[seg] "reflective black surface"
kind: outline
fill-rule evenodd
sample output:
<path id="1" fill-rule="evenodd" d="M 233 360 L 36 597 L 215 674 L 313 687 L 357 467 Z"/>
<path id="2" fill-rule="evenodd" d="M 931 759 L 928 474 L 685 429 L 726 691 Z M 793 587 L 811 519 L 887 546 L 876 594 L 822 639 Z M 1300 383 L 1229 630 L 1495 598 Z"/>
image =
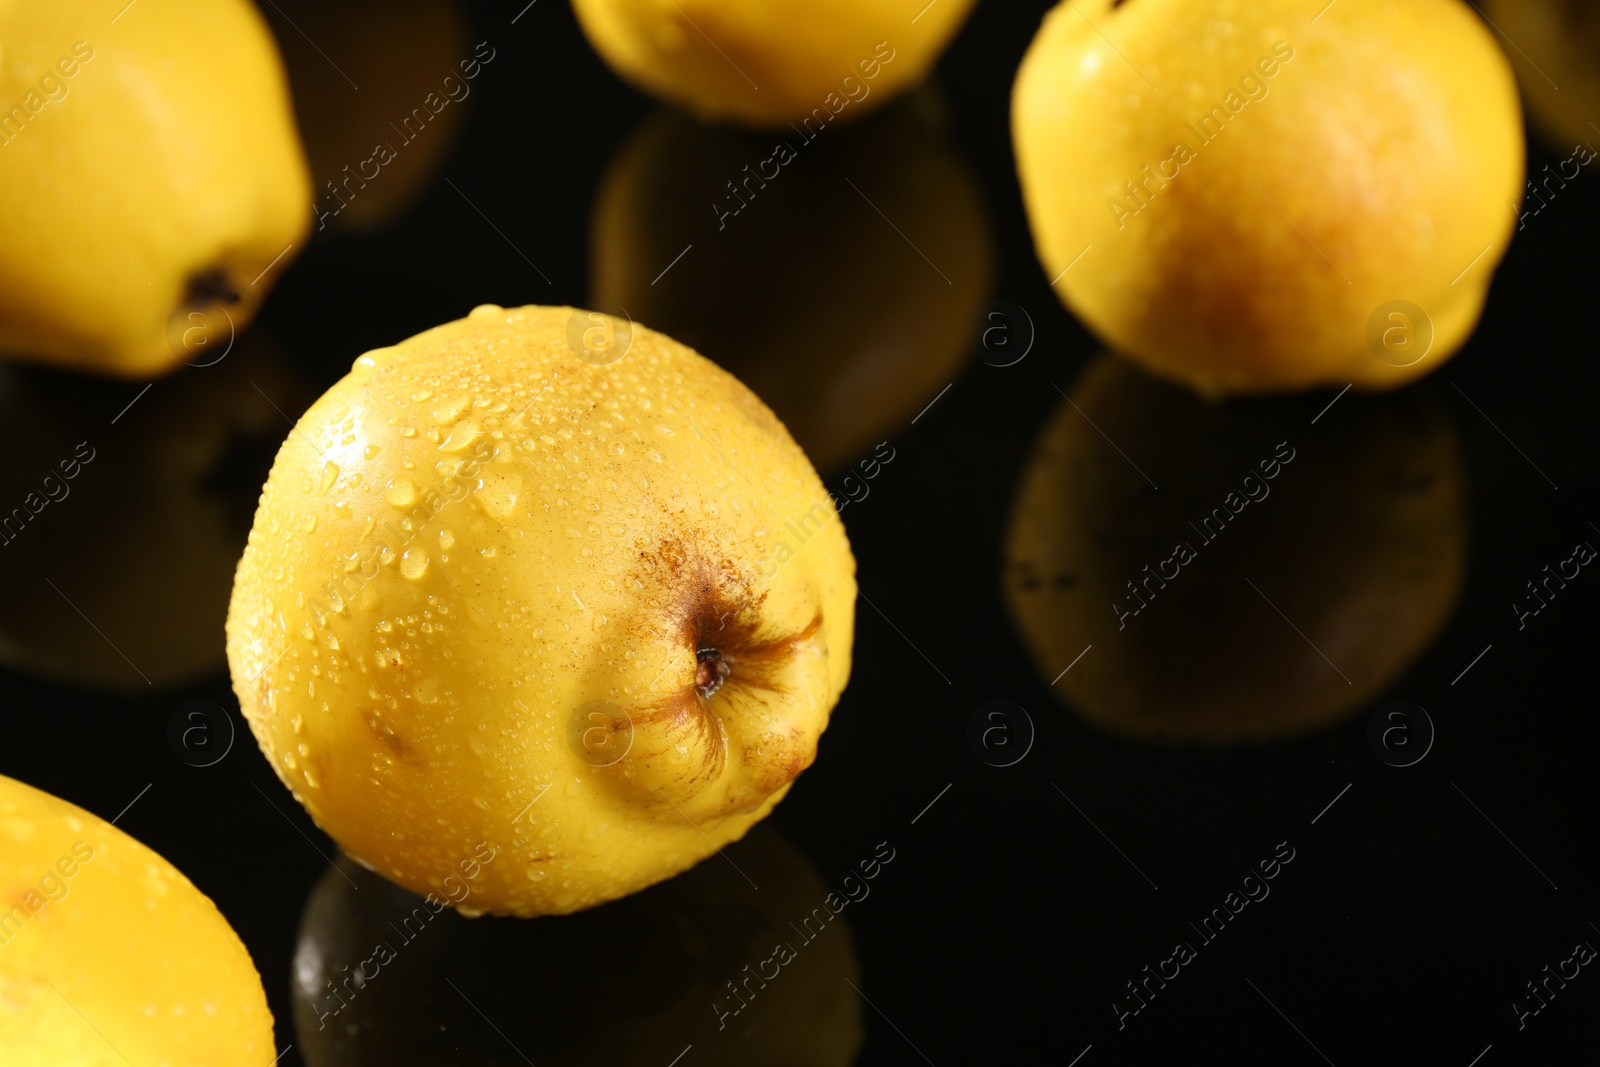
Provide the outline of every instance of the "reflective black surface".
<path id="1" fill-rule="evenodd" d="M 1211 406 L 1102 362 L 1099 345 L 1060 307 L 1033 255 L 1013 175 L 1007 122 L 1010 79 L 1046 4 L 982 2 L 928 90 L 802 160 L 727 225 L 740 251 L 720 247 L 712 163 L 762 159 L 741 135 L 698 130 L 621 86 L 584 43 L 564 3 L 471 5 L 471 39 L 494 50 L 420 199 L 388 230 L 319 232 L 226 359 L 143 387 L 8 370 L 0 389 L 6 508 L 87 441 L 96 458 L 0 554 L 0 642 L 7 722 L 0 771 L 112 818 L 165 856 L 214 899 L 247 944 L 264 978 L 286 1064 L 600 1062 L 849 1062 L 851 1026 L 862 1028 L 858 1063 L 1305 1063 L 1543 1063 L 1592 1043 L 1600 976 L 1556 977 L 1579 943 L 1599 944 L 1593 679 L 1596 544 L 1594 302 L 1600 188 L 1586 171 L 1518 232 L 1468 347 L 1417 386 L 1387 397 L 1335 393 Z M 640 287 L 691 244 L 658 323 L 732 366 L 811 435 L 860 562 L 856 670 L 812 766 L 760 832 L 786 890 L 741 901 L 712 861 L 660 891 L 548 926 L 443 916 L 351 1005 L 378 1058 L 327 1046 L 295 977 L 368 960 L 385 906 L 410 911 L 376 883 L 355 910 L 329 863 L 336 852 L 273 777 L 238 714 L 220 658 L 227 577 L 270 454 L 300 410 L 362 353 L 489 303 L 603 304 L 592 286 Z M 841 913 L 838 941 L 754 1001 L 776 1030 L 814 1020 L 808 1037 L 735 1053 L 713 987 L 771 956 L 764 929 L 803 917 L 848 876 L 871 888 Z M 1172 557 L 1173 527 L 1197 522 L 1236 489 L 1251 498 L 1133 618 L 1125 584 Z M 602 242 L 603 187 L 630 201 L 648 227 Z M 758 335 L 763 315 L 831 350 L 812 364 Z M 1032 477 L 1044 515 L 1031 550 L 1006 546 Z M 1283 441 L 1296 453 L 1263 494 L 1244 483 Z M 860 205 L 834 174 L 873 196 L 905 233 Z M 922 182 L 946 182 L 948 212 L 921 206 Z M 1534 137 L 1529 171 L 1568 157 Z M 858 871 L 882 847 L 895 855 L 868 884 Z M 909 352 L 869 344 L 877 336 L 915 338 Z M 1040 444 L 1065 425 L 1065 460 Z M 885 440 L 894 459 L 862 468 Z M 1051 477 L 1056 460 L 1089 478 Z"/>

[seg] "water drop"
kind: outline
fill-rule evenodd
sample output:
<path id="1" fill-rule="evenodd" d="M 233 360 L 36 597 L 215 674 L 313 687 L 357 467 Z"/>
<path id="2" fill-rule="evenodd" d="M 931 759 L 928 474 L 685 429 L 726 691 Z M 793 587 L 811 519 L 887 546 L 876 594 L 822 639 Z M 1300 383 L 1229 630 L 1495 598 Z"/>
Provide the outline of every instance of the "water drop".
<path id="1" fill-rule="evenodd" d="M 401 560 L 400 567 L 402 575 L 406 578 L 413 581 L 419 580 L 425 575 L 429 565 L 430 558 L 424 550 L 419 547 L 415 546 L 406 551 Z"/>

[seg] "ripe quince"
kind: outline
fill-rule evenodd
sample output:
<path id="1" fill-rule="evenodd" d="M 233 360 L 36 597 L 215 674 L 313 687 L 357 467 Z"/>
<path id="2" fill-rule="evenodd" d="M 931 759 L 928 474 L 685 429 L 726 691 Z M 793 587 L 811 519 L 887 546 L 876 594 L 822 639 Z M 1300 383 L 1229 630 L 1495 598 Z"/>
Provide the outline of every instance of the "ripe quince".
<path id="1" fill-rule="evenodd" d="M 4 76 L 0 81 L 0 198 L 9 205 L 6 239 L 0 246 L 0 354 L 121 377 L 152 377 L 198 358 L 191 346 L 197 321 L 242 328 L 301 245 L 310 221 L 311 192 L 279 55 L 267 26 L 249 0 L 143 0 L 119 12 L 85 0 L 59 0 L 50 4 L 0 4 Z"/>
<path id="2" fill-rule="evenodd" d="M 1460 348 L 1478 320 L 1495 266 L 1506 251 L 1522 193 L 1525 151 L 1515 83 L 1505 55 L 1471 8 L 1454 0 L 1340 0 L 1321 11 L 1298 0 L 1086 0 L 1054 8 L 1028 51 L 1014 87 L 1012 125 L 1021 185 L 1038 255 L 1063 302 L 1113 349 L 1159 374 L 1209 394 L 1291 391 L 1322 385 L 1388 389 L 1427 373 Z"/>
<path id="3" fill-rule="evenodd" d="M 837 119 L 853 120 L 922 80 L 964 21 L 975 0 L 940 0 L 923 8 L 898 0 L 572 0 L 580 25 L 599 54 L 624 79 L 704 119 L 780 130 L 793 122 L 818 131 Z"/>
<path id="4" fill-rule="evenodd" d="M 479 841 L 503 850 L 464 909 L 521 915 L 571 912 L 625 895 L 691 866 L 765 817 L 807 765 L 850 672 L 855 564 L 837 513 L 808 461 L 773 414 L 737 380 L 686 347 L 648 329 L 570 308 L 482 306 L 463 318 L 365 356 L 303 416 L 277 456 L 238 572 L 227 624 L 227 652 L 240 705 L 273 767 L 317 822 L 353 856 L 415 893 L 438 891 Z"/>
<path id="5" fill-rule="evenodd" d="M 127 1064 L 204 1063 L 227 1067 L 261 1067 L 273 1060 L 273 1024 L 260 978 L 244 945 L 212 902 L 160 855 L 90 812 L 15 780 L 0 775 L 0 1005 L 0 1044 L 7 1067 L 110 1067 Z"/>

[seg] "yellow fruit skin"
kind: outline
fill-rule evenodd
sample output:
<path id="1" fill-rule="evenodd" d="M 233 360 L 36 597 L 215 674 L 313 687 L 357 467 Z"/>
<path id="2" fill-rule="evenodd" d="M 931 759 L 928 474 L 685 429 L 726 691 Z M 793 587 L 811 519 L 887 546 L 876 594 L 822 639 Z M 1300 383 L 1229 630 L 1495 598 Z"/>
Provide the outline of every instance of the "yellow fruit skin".
<path id="1" fill-rule="evenodd" d="M 1572 151 L 1576 143 L 1600 144 L 1600 135 L 1592 123 L 1600 123 L 1600 9 L 1590 0 L 1487 0 L 1481 5 L 1485 15 L 1515 46 L 1516 52 L 1510 53 L 1533 123 L 1554 149 L 1564 154 Z"/>
<path id="2" fill-rule="evenodd" d="M 214 904 L 163 858 L 96 815 L 12 779 L 0 776 L 0 1061 L 8 1067 L 124 1067 L 128 1064 L 208 1064 L 217 1067 L 262 1067 L 273 1060 L 273 1024 L 260 979 L 245 948 Z"/>
<path id="3" fill-rule="evenodd" d="M 437 892 L 479 843 L 500 849 L 464 910 L 530 915 L 575 911 L 632 892 L 693 864 L 761 819 L 814 757 L 818 738 L 849 675 L 855 566 L 841 524 L 815 472 L 771 412 L 737 380 L 673 340 L 637 325 L 625 355 L 603 366 L 576 357 L 569 326 L 588 322 L 571 308 L 485 308 L 364 358 L 306 412 L 278 455 L 237 575 L 227 628 L 227 654 L 240 704 L 274 769 L 321 826 L 356 858 L 417 893 Z M 584 743 L 584 708 L 606 700 L 633 722 L 631 747 Z M 708 701 L 697 691 L 698 652 L 717 648 L 729 673 Z"/>
<path id="4" fill-rule="evenodd" d="M 1039 258 L 1065 304 L 1112 347 L 1156 372 L 1208 393 L 1285 391 L 1325 384 L 1387 389 L 1429 372 L 1457 349 L 1477 322 L 1494 267 L 1505 252 L 1522 194 L 1524 163 L 1521 117 L 1509 63 L 1470 8 L 1453 0 L 1340 0 L 1316 20 L 1298 0 L 1131 0 L 1113 11 L 1109 0 L 1052 10 L 1021 66 L 1013 95 L 1013 135 L 1021 184 Z M 1427 312 L 1436 335 L 1427 357 L 1404 368 L 1378 359 L 1366 340 L 1369 321 L 1382 304 L 1407 299 Z M 1213 106 L 1223 107 L 1223 125 L 1193 131 Z M 1190 147 L 1186 164 L 1174 150 L 1180 142 Z M 1137 199 L 1124 183 L 1147 183 Z M 1120 197 L 1129 214 L 1108 206 Z"/>
<path id="5" fill-rule="evenodd" d="M 818 122 L 833 114 L 854 120 L 925 77 L 972 7 L 974 0 L 940 0 L 919 13 L 926 0 L 573 0 L 573 7 L 590 42 L 613 69 L 626 80 L 705 119 L 775 129 L 804 120 L 819 108 Z"/>
<path id="6" fill-rule="evenodd" d="M 774 197 L 758 197 L 717 231 L 703 202 L 751 160 L 771 156 L 772 143 L 665 111 L 638 130 L 608 167 L 595 200 L 591 237 L 592 291 L 595 306 L 628 312 L 692 346 L 734 374 L 771 405 L 821 472 L 838 471 L 871 453 L 875 444 L 910 420 L 961 371 L 971 355 L 974 327 L 994 281 L 994 238 L 979 184 L 947 139 L 943 111 L 929 89 L 915 91 L 871 119 L 802 148 L 807 157 L 772 181 Z M 794 294 L 830 277 L 827 317 Z M 660 269 L 692 242 L 695 250 L 659 279 Z M 914 249 L 875 213 L 874 204 L 916 243 Z M 873 201 L 868 204 L 845 179 L 859 182 Z"/>
<path id="7" fill-rule="evenodd" d="M 267 26 L 247 0 L 141 0 L 112 23 L 105 4 L 64 0 L 52 4 L 0 3 L 0 110 L 22 104 L 47 76 L 66 88 L 66 96 L 27 118 L 0 150 L 0 198 L 8 205 L 7 238 L 0 246 L 0 350 L 9 356 L 124 377 L 156 376 L 194 358 L 182 345 L 189 307 L 245 325 L 276 278 L 297 252 L 310 221 L 310 186 L 280 62 Z M 194 276 L 220 270 L 236 303 L 189 296 Z M 93 55 L 64 78 L 56 65 L 81 41 Z"/>

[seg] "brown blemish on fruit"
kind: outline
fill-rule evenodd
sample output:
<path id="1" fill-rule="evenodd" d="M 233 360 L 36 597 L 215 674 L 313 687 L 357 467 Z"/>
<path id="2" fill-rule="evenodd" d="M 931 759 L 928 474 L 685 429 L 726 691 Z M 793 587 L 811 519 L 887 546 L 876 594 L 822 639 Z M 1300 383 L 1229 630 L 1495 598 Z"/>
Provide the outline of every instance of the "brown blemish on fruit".
<path id="1" fill-rule="evenodd" d="M 372 735 L 401 762 L 414 767 L 423 767 L 423 761 L 410 745 L 387 724 L 382 722 L 374 713 L 363 714 L 363 721 Z"/>
<path id="2" fill-rule="evenodd" d="M 671 774 L 649 775 L 649 792 L 675 801 L 692 797 L 721 776 L 727 759 L 726 734 L 720 717 L 731 707 L 730 693 L 749 695 L 758 691 L 779 698 L 789 695 L 783 676 L 799 647 L 815 639 L 823 624 L 820 612 L 799 631 L 775 636 L 764 632 L 760 611 L 766 597 L 729 558 L 714 562 L 681 539 L 668 539 L 651 551 L 640 551 L 636 579 L 664 588 L 670 623 L 696 667 L 689 685 L 633 713 L 634 747 L 624 762 L 637 771 L 671 769 Z M 743 751 L 747 768 L 755 774 L 751 786 L 739 791 L 741 800 L 753 789 L 763 797 L 793 779 L 814 757 L 814 749 L 797 733 L 775 753 L 770 739 L 759 749 Z"/>

